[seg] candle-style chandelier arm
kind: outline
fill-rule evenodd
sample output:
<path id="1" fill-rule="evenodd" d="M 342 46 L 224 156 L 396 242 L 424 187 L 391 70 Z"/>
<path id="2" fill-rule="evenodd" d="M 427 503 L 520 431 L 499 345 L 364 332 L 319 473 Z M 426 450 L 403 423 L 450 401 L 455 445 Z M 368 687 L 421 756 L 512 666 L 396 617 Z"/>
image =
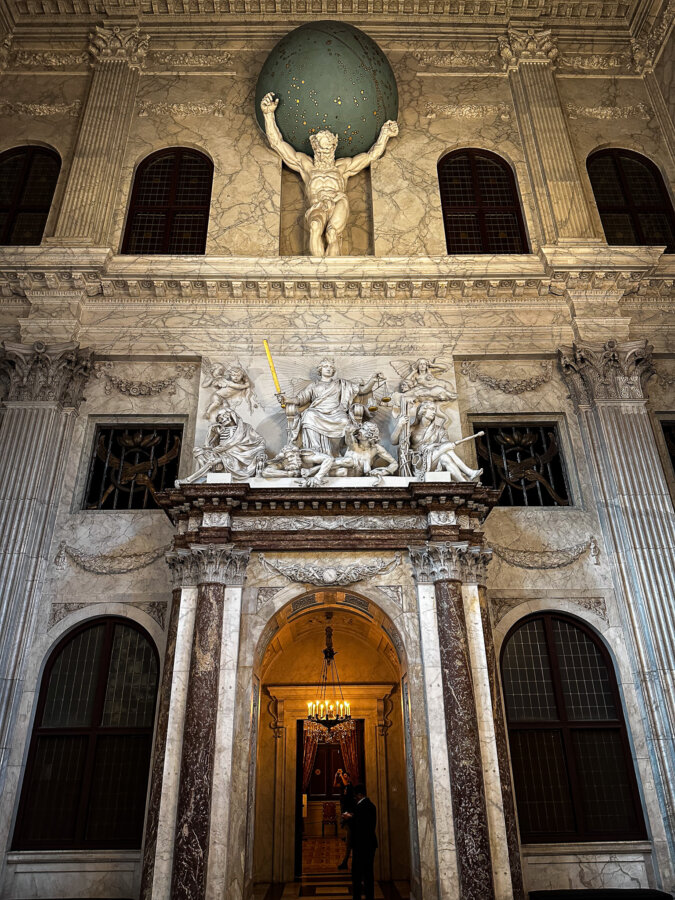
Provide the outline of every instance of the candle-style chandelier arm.
<path id="1" fill-rule="evenodd" d="M 319 724 L 329 731 L 338 724 L 351 722 L 350 704 L 345 701 L 337 667 L 332 639 L 332 627 L 326 626 L 326 646 L 323 651 L 323 661 L 320 681 L 315 701 L 308 701 L 308 710 L 307 721 Z M 332 691 L 329 697 L 328 690 L 330 677 Z"/>

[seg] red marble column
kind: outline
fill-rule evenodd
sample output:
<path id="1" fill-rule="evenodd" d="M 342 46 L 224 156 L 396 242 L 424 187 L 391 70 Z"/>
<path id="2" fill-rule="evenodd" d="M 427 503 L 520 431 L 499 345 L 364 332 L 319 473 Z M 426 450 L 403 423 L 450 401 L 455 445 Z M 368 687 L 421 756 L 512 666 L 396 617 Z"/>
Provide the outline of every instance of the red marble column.
<path id="1" fill-rule="evenodd" d="M 201 900 L 205 897 L 208 863 L 211 801 L 218 706 L 219 673 L 225 585 L 215 583 L 203 583 L 198 585 L 197 605 L 185 716 L 174 850 L 171 897 Z"/>
<path id="2" fill-rule="evenodd" d="M 162 790 L 167 735 L 178 623 L 181 597 L 181 587 L 174 588 L 168 628 L 156 731 L 151 777 L 151 783 L 146 820 L 142 867 L 140 900 L 147 900 L 151 897 L 160 806 Z"/>
<path id="3" fill-rule="evenodd" d="M 455 836 L 456 841 L 461 900 L 495 900 L 494 888 L 480 744 L 463 603 L 460 580 L 440 580 L 435 583 L 441 665 Z"/>
<path id="4" fill-rule="evenodd" d="M 493 715 L 505 822 L 514 900 L 525 900 L 520 849 L 520 843 L 511 773 L 506 726 L 495 650 L 490 612 L 487 597 L 487 588 L 483 585 L 478 585 L 486 656 L 491 690 Z"/>

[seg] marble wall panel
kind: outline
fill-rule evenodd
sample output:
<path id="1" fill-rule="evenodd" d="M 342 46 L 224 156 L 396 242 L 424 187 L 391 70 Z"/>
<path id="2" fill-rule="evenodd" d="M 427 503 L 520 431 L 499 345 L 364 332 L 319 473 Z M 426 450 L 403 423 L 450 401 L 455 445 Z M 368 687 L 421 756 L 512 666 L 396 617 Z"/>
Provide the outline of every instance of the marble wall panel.
<path id="1" fill-rule="evenodd" d="M 59 854 L 31 852 L 9 854 L 2 896 L 11 897 L 17 900 L 36 900 L 55 894 L 63 896 L 81 896 L 119 898 L 128 898 L 136 894 L 141 854 L 137 851 L 79 851 Z"/>
<path id="2" fill-rule="evenodd" d="M 178 75 L 147 75 L 140 80 L 135 116 L 132 122 L 126 150 L 111 238 L 112 247 L 120 248 L 134 169 L 150 153 L 168 146 L 185 146 L 200 150 L 213 160 L 214 176 L 206 254 L 219 256 L 279 255 L 279 199 L 281 172 L 279 159 L 269 148 L 253 117 L 255 81 L 264 58 L 251 54 L 240 54 L 236 61 L 237 76 L 202 73 L 198 76 Z"/>
<path id="3" fill-rule="evenodd" d="M 644 842 L 626 843 L 615 845 L 570 845 L 566 847 L 559 845 L 527 845 L 523 848 L 524 870 L 528 890 L 554 890 L 564 883 L 567 889 L 637 889 L 653 887 L 654 883 L 650 844 Z"/>
<path id="4" fill-rule="evenodd" d="M 675 123 L 675 34 L 672 30 L 660 54 L 655 70 L 655 74 L 658 80 L 662 95 L 668 106 L 672 121 Z"/>
<path id="5" fill-rule="evenodd" d="M 32 76 L 9 73 L 2 75 L 2 99 L 0 103 L 0 153 L 19 145 L 36 144 L 54 149 L 60 154 L 62 166 L 50 213 L 45 229 L 45 237 L 52 233 L 66 181 L 78 132 L 81 113 L 85 103 L 89 84 L 88 72 L 75 75 L 53 74 L 49 76 Z"/>

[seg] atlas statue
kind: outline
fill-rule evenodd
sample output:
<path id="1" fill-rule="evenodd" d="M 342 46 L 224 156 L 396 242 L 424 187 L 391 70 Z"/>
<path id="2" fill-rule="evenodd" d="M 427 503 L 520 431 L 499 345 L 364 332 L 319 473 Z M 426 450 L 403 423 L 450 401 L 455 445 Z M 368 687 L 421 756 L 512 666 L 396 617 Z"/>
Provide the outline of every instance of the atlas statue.
<path id="1" fill-rule="evenodd" d="M 383 155 L 389 138 L 398 134 L 398 124 L 391 120 L 384 122 L 377 139 L 370 149 L 353 157 L 334 159 L 339 137 L 328 130 L 322 130 L 309 136 L 314 158 L 296 150 L 284 139 L 274 117 L 279 101 L 271 91 L 264 96 L 260 104 L 264 118 L 266 135 L 272 148 L 289 168 L 299 173 L 303 181 L 308 206 L 305 217 L 309 230 L 309 255 L 316 257 L 341 255 L 342 235 L 347 224 L 349 213 L 349 204 L 346 192 L 346 181 L 364 169 Z"/>

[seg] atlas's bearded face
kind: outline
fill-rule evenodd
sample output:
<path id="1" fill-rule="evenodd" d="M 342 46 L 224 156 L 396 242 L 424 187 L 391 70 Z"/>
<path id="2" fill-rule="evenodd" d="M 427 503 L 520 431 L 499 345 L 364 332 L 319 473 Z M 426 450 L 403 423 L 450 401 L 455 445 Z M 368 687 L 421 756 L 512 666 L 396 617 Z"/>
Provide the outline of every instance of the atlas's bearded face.
<path id="1" fill-rule="evenodd" d="M 323 130 L 315 134 L 310 135 L 310 143 L 314 153 L 315 159 L 323 161 L 334 161 L 336 148 L 338 143 L 338 136 L 327 130 Z"/>

